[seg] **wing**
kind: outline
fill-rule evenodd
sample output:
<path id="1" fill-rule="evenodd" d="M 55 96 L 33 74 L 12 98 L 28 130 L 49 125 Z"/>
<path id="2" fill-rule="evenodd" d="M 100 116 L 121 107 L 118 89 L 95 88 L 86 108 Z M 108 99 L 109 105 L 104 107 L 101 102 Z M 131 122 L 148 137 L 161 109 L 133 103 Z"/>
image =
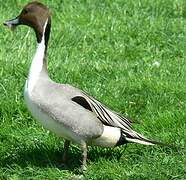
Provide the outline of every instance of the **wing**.
<path id="1" fill-rule="evenodd" d="M 131 130 L 131 120 L 128 119 L 115 112 L 111 110 L 105 106 L 100 102 L 94 98 L 88 95 L 84 92 L 82 92 L 83 94 L 83 96 L 76 96 L 72 98 L 72 102 L 73 101 L 77 103 L 87 109 L 95 113 L 100 121 L 104 124 L 109 126 L 118 127 L 126 131 L 126 132 L 130 132 Z"/>
<path id="2" fill-rule="evenodd" d="M 133 142 L 141 144 L 150 145 L 156 145 L 154 144 L 165 145 L 163 143 L 151 140 L 136 132 L 131 128 L 131 122 L 130 120 L 111 110 L 105 106 L 97 100 L 92 97 L 87 95 L 86 93 L 82 92 L 83 94 L 79 96 L 74 96 L 71 100 L 77 103 L 86 109 L 96 114 L 98 119 L 104 124 L 108 126 L 111 126 L 121 128 L 121 136 L 119 140 L 116 145 L 120 145 L 124 144 L 128 142 Z"/>

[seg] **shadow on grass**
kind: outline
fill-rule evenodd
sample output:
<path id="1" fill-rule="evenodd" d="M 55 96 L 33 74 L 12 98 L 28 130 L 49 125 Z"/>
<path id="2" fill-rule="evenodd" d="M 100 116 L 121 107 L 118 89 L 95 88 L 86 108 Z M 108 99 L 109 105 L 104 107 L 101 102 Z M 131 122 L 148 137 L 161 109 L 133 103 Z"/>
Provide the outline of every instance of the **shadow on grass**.
<path id="1" fill-rule="evenodd" d="M 30 165 L 33 166 L 44 168 L 57 168 L 63 170 L 68 170 L 73 172 L 76 174 L 80 173 L 79 169 L 81 165 L 81 151 L 77 148 L 78 147 L 73 145 L 69 151 L 68 156 L 68 163 L 65 167 L 63 164 L 62 159 L 63 152 L 63 148 L 59 149 L 49 148 L 45 146 L 40 144 L 39 146 L 30 148 L 29 149 L 24 148 L 17 150 L 11 154 L 9 152 L 9 155 L 5 157 L 1 157 L 0 162 L 0 167 L 9 167 L 17 165 L 23 168 L 24 168 Z M 145 147 L 133 148 L 126 149 L 126 145 L 122 147 L 124 148 L 106 148 L 90 147 L 88 153 L 88 162 L 95 162 L 99 161 L 99 159 L 103 158 L 108 160 L 112 160 L 119 161 L 122 155 L 126 153 L 126 155 L 131 157 L 134 161 L 139 155 L 139 157 L 143 157 L 145 153 L 144 148 Z M 157 151 L 162 151 L 165 153 L 171 153 L 170 149 L 148 147 L 148 150 L 153 152 L 156 148 Z"/>
<path id="2" fill-rule="evenodd" d="M 75 172 L 73 173 L 79 172 L 79 169 L 81 165 L 81 161 L 82 155 L 81 151 L 76 147 L 78 146 L 71 146 L 71 148 L 68 153 L 68 161 L 67 165 L 64 165 L 62 161 L 63 149 L 62 147 L 60 151 L 59 149 L 49 148 L 45 146 L 40 144 L 39 146 L 30 148 L 26 148 L 14 149 L 13 152 L 10 149 L 11 155 L 8 151 L 7 153 L 8 155 L 4 157 L 1 157 L 0 162 L 0 167 L 9 167 L 17 165 L 23 168 L 24 168 L 30 165 L 33 166 L 44 168 L 58 168 L 62 170 L 67 170 Z M 115 159 L 119 160 L 122 154 L 123 150 L 116 148 L 117 149 L 105 148 L 90 147 L 88 151 L 88 161 L 95 162 L 97 162 L 100 158 L 104 158 L 110 160 Z"/>

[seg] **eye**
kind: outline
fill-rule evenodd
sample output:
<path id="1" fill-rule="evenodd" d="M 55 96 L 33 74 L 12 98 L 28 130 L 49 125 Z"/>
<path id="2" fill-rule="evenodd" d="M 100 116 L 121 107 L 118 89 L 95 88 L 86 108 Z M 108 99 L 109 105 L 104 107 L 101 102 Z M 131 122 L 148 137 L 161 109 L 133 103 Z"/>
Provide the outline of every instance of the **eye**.
<path id="1" fill-rule="evenodd" d="M 23 14 L 26 14 L 30 11 L 28 9 L 24 9 L 23 12 Z"/>

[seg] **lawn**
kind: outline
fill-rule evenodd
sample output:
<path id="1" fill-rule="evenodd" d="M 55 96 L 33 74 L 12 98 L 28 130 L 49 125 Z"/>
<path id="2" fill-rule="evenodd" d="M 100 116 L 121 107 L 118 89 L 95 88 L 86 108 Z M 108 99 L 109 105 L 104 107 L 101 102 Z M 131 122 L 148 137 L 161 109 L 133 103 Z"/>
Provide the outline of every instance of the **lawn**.
<path id="1" fill-rule="evenodd" d="M 55 0 L 42 0 L 52 11 L 52 32 L 49 44 L 48 59 L 50 77 L 57 82 L 68 83 L 78 87 L 92 95 L 114 110 L 126 116 L 141 122 L 141 124 L 134 125 L 134 129 L 150 138 L 167 143 L 175 144 L 178 148 L 173 148 L 132 144 L 112 149 L 107 149 L 95 147 L 89 147 L 88 158 L 88 169 L 84 175 L 84 179 L 101 179 L 105 180 L 134 179 L 186 179 L 186 173 L 186 52 L 186 1 L 182 0 Z M 71 146 L 69 154 L 69 162 L 66 168 L 61 167 L 63 148 L 63 140 L 46 130 L 31 117 L 24 104 L 23 95 L 24 84 L 27 77 L 30 63 L 36 48 L 36 40 L 33 31 L 26 27 L 18 27 L 13 33 L 2 25 L 2 21 L 16 17 L 27 1 L 23 0 L 7 0 L 1 2 L 0 11 L 1 18 L 0 33 L 0 163 L 0 179 L 76 179 L 78 175 L 78 169 L 80 165 L 81 152 L 75 144 Z"/>

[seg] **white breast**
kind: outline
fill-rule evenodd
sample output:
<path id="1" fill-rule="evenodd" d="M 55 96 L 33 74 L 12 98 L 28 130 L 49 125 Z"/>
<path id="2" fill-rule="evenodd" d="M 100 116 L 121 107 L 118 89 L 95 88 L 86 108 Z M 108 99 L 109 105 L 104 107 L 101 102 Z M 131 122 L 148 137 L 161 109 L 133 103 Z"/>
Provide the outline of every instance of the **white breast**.
<path id="1" fill-rule="evenodd" d="M 77 136 L 71 131 L 63 126 L 62 124 L 55 120 L 50 117 L 45 113 L 33 102 L 28 90 L 26 87 L 27 87 L 27 81 L 25 85 L 24 96 L 25 102 L 27 106 L 27 107 L 31 113 L 34 118 L 45 128 L 56 134 L 57 136 L 62 137 L 69 140 L 73 141 L 77 143 L 80 143 L 81 139 Z"/>

